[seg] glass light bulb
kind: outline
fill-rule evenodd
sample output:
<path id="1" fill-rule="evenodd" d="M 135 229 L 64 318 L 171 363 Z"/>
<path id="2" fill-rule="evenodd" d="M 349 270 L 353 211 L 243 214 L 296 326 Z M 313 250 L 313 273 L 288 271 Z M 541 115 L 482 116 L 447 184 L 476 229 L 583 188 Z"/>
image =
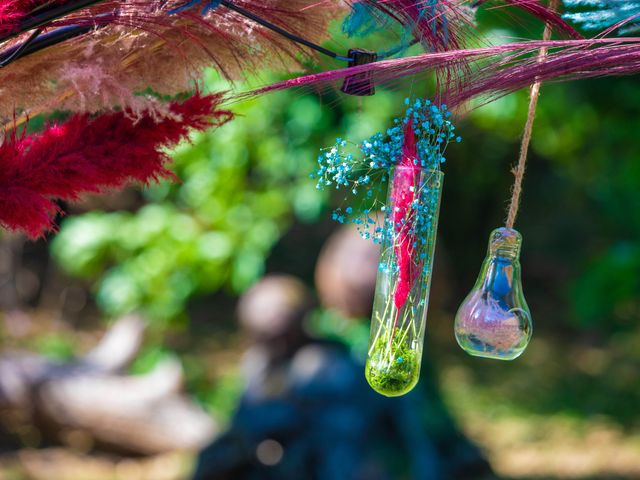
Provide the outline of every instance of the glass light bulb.
<path id="1" fill-rule="evenodd" d="M 455 320 L 455 336 L 462 349 L 474 356 L 504 360 L 512 360 L 521 355 L 529 343 L 532 333 L 532 318 L 524 296 L 522 288 L 519 257 L 522 240 L 520 233 L 513 229 L 500 228 L 493 231 L 490 237 L 488 252 L 475 285 L 458 310 Z"/>

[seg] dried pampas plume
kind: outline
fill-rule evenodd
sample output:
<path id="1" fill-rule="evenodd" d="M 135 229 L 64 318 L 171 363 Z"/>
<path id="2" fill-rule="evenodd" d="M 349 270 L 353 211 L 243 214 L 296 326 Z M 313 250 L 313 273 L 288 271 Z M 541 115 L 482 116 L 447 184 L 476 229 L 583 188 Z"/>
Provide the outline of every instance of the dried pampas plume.
<path id="1" fill-rule="evenodd" d="M 54 219 L 60 211 L 56 200 L 75 201 L 85 192 L 101 193 L 108 189 L 120 189 L 132 182 L 146 183 L 174 175 L 165 167 L 170 160 L 165 150 L 188 138 L 190 132 L 203 130 L 220 125 L 231 119 L 232 113 L 217 109 L 222 99 L 219 95 L 205 96 L 196 95 L 183 102 L 173 102 L 168 105 L 171 114 L 160 120 L 140 113 L 135 123 L 126 112 L 107 113 L 92 119 L 88 114 L 73 116 L 63 124 L 47 126 L 42 133 L 26 136 L 14 132 L 6 137 L 0 148 L 0 225 L 11 230 L 23 231 L 34 240 L 55 228 Z"/>
<path id="2" fill-rule="evenodd" d="M 308 52 L 275 33 L 227 9 L 215 8 L 202 17 L 199 6 L 171 15 L 167 13 L 184 2 L 156 0 L 103 1 L 98 6 L 53 23 L 52 27 L 70 24 L 106 24 L 91 33 L 22 58 L 0 70 L 0 122 L 10 123 L 15 111 L 32 115 L 56 109 L 84 112 L 96 112 L 120 107 L 127 108 L 133 115 L 154 105 L 153 101 L 137 95 L 150 89 L 157 94 L 170 96 L 191 90 L 205 67 L 214 66 L 228 79 L 237 79 L 266 67 L 282 71 L 301 69 L 297 56 Z M 317 0 L 238 0 L 238 4 L 275 23 L 286 26 L 288 30 L 316 42 L 325 40 L 329 23 L 336 15 L 335 9 L 317 7 Z M 15 39 L 7 47 L 17 44 L 23 39 Z"/>

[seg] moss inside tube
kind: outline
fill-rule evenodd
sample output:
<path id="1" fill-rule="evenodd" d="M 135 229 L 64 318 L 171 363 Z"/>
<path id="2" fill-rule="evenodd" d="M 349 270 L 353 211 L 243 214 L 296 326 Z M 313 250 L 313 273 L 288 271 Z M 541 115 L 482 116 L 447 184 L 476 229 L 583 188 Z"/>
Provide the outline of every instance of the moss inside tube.
<path id="1" fill-rule="evenodd" d="M 399 334 L 392 339 L 389 331 L 385 331 L 388 335 L 379 337 L 371 347 L 366 369 L 366 378 L 371 387 L 379 393 L 388 396 L 398 396 L 409 392 L 418 382 L 420 370 L 421 349 L 411 348 Z"/>

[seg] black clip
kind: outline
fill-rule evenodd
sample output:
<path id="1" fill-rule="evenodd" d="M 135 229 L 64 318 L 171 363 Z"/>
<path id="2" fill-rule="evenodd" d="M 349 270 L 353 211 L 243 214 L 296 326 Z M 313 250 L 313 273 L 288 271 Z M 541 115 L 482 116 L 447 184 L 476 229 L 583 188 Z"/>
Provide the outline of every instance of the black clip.
<path id="1" fill-rule="evenodd" d="M 373 83 L 373 76 L 372 72 L 362 72 L 345 78 L 344 82 L 341 89 L 343 93 L 355 96 L 371 96 L 375 94 L 375 87 Z M 350 59 L 348 67 L 351 67 L 369 64 L 377 61 L 378 57 L 377 53 L 361 49 L 351 49 L 347 52 Z"/>

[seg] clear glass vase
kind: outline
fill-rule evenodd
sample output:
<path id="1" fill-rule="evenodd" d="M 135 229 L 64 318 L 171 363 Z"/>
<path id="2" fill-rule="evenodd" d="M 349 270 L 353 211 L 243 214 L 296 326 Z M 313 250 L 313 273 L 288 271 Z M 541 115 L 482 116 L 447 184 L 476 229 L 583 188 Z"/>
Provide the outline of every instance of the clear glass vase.
<path id="1" fill-rule="evenodd" d="M 400 396 L 412 390 L 419 379 L 434 253 L 441 194 L 444 174 L 438 170 L 424 170 L 398 166 L 392 171 L 383 233 L 382 246 L 371 325 L 371 332 L 365 374 L 368 382 L 375 391 L 386 396 Z"/>

